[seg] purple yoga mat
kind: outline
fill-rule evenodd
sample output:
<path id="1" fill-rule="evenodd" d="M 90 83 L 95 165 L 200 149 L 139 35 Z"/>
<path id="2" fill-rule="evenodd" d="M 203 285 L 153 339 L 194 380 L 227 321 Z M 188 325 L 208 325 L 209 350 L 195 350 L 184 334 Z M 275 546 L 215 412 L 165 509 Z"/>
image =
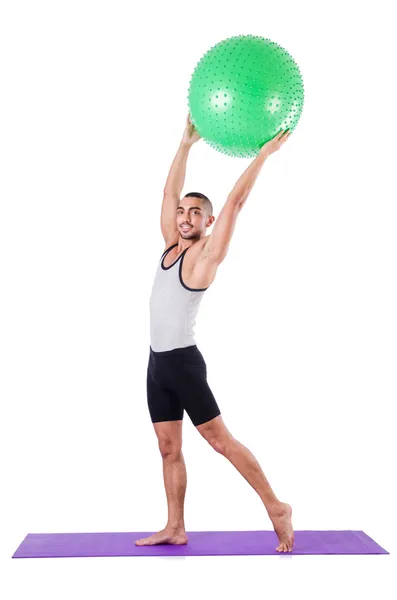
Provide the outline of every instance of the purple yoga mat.
<path id="1" fill-rule="evenodd" d="M 163 556 L 250 555 L 281 555 L 275 549 L 278 543 L 275 531 L 203 531 L 201 532 L 187 532 L 188 544 L 179 546 L 166 544 L 151 546 L 135 546 L 135 540 L 151 535 L 155 532 L 79 533 L 28 534 L 14 554 L 12 558 L 85 557 L 110 556 Z M 282 555 L 324 554 L 390 554 L 362 531 L 337 531 L 295 531 L 295 545 L 293 551 Z"/>

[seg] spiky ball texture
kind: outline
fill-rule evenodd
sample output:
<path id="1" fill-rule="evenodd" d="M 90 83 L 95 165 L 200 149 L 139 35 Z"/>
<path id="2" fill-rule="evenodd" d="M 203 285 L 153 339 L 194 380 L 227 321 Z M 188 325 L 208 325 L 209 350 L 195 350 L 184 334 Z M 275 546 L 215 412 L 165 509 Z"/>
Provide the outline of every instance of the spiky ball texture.
<path id="1" fill-rule="evenodd" d="M 262 37 L 250 35 L 242 35 L 225 39 L 214 46 L 201 58 L 194 71 L 189 85 L 188 102 L 191 119 L 198 132 L 207 143 L 218 151 L 234 157 L 253 157 L 257 155 L 261 147 L 283 129 L 295 130 L 302 111 L 304 99 L 304 86 L 298 66 L 288 52 L 276 43 Z"/>

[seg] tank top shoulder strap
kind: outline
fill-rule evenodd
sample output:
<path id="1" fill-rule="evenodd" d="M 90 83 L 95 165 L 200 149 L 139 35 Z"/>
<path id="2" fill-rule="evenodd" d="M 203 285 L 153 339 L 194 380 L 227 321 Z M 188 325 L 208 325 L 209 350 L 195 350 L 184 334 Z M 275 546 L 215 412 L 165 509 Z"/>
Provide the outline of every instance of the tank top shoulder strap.
<path id="1" fill-rule="evenodd" d="M 166 255 L 171 249 L 178 245 L 178 243 L 177 243 L 173 245 L 172 245 L 164 251 L 160 259 L 160 262 Z"/>

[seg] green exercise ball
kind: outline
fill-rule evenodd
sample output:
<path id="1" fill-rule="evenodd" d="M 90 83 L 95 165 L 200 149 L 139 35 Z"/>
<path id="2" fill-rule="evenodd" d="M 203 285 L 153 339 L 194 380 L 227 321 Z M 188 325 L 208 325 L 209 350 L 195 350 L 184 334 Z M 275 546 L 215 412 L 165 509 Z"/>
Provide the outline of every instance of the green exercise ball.
<path id="1" fill-rule="evenodd" d="M 276 43 L 259 36 L 246 35 L 228 38 L 213 46 L 201 59 L 194 70 L 189 86 L 188 103 L 191 120 L 201 137 L 211 146 L 218 151 L 228 155 L 243 158 L 256 156 L 263 145 L 284 129 L 294 130 L 299 120 L 302 111 L 304 99 L 304 90 L 302 78 L 298 66 L 288 52 Z"/>

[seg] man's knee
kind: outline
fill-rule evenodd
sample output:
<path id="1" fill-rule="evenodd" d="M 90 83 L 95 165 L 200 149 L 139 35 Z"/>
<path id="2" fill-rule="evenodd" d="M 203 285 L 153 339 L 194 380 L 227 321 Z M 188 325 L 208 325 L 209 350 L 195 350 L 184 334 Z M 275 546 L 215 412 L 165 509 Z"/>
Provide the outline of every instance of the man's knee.
<path id="1" fill-rule="evenodd" d="M 207 434 L 205 437 L 206 440 L 212 447 L 216 452 L 223 455 L 227 455 L 230 449 L 230 445 L 232 444 L 233 439 L 230 434 L 225 432 L 221 433 L 218 432 L 213 434 Z"/>
<path id="2" fill-rule="evenodd" d="M 233 443 L 233 437 L 223 422 L 221 415 L 201 425 L 197 426 L 197 428 L 200 433 L 211 446 L 219 453 L 225 455 L 229 452 L 230 445 Z"/>
<path id="3" fill-rule="evenodd" d="M 216 452 L 222 455 L 226 455 L 228 451 L 229 445 L 229 441 L 225 439 L 223 439 L 215 438 L 209 442 L 213 448 Z"/>
<path id="4" fill-rule="evenodd" d="M 159 447 L 161 455 L 163 459 L 173 459 L 178 457 L 181 453 L 181 444 L 179 441 L 169 438 L 159 439 Z"/>
<path id="5" fill-rule="evenodd" d="M 182 420 L 177 421 L 173 421 L 154 423 L 154 426 L 158 441 L 160 452 L 163 458 L 167 458 L 177 456 L 181 453 L 182 441 Z"/>

